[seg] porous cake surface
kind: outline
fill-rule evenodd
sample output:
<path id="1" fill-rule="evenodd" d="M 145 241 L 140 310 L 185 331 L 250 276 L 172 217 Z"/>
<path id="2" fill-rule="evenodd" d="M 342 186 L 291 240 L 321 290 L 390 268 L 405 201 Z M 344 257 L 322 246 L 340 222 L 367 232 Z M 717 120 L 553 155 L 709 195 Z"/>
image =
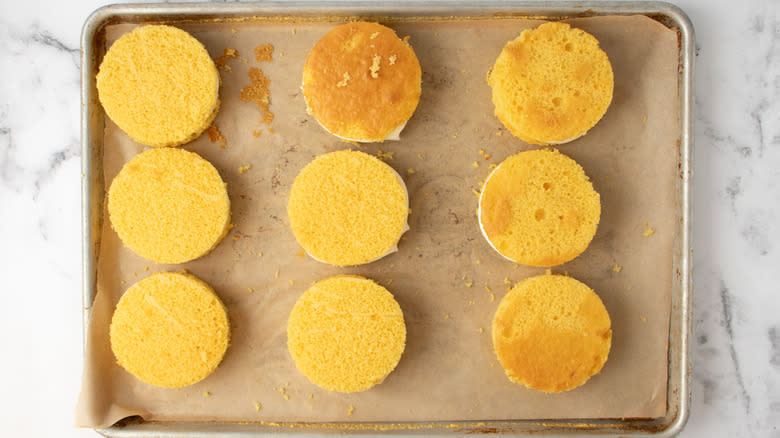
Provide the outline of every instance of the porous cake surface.
<path id="1" fill-rule="evenodd" d="M 293 233 L 298 242 L 308 254 L 320 261 L 339 266 L 349 266 L 367 263 L 382 257 L 393 251 L 406 228 L 409 204 L 406 188 L 401 178 L 391 167 L 374 156 L 358 151 L 343 150 L 319 156 L 304 167 L 294 180 L 289 198 L 287 211 Z"/>
<path id="2" fill-rule="evenodd" d="M 493 248 L 510 260 L 530 266 L 553 266 L 572 260 L 586 249 L 595 235 L 600 218 L 601 205 L 599 196 L 581 166 L 572 159 L 554 150 L 532 150 L 516 154 L 503 161 L 489 176 L 484 185 L 480 196 L 478 213 L 480 226 L 483 234 Z"/>
<path id="3" fill-rule="evenodd" d="M 230 227 L 230 203 L 225 185 L 218 172 L 209 162 L 192 152 L 174 148 L 157 148 L 142 152 L 125 164 L 112 182 L 108 194 L 108 209 L 111 225 L 125 245 L 142 257 L 160 263 L 182 263 L 203 256 L 216 246 Z"/>
<path id="4" fill-rule="evenodd" d="M 150 146 L 175 146 L 191 141 L 201 134 L 214 120 L 219 106 L 218 93 L 220 80 L 215 64 L 202 44 L 188 33 L 175 27 L 162 25 L 149 25 L 139 27 L 119 38 L 109 49 L 102 60 L 97 77 L 97 86 L 99 99 L 109 117 L 135 141 Z"/>
<path id="5" fill-rule="evenodd" d="M 612 100 L 614 77 L 610 61 L 595 37 L 580 29 L 572 28 L 566 23 L 553 22 L 543 24 L 537 28 L 523 31 L 518 37 L 506 44 L 487 76 L 488 83 L 492 88 L 492 98 L 495 108 L 495 114 L 514 135 L 529 143 L 543 145 L 567 143 L 583 135 L 603 117 Z"/>
<path id="6" fill-rule="evenodd" d="M 511 381 L 545 392 L 558 392 L 570 390 L 583 384 L 592 376 L 600 372 L 609 355 L 612 334 L 610 318 L 600 298 L 586 285 L 570 277 L 558 275 L 542 275 L 529 278 L 520 282 L 501 300 L 493 320 L 492 333 L 494 348 L 500 363 Z"/>
<path id="7" fill-rule="evenodd" d="M 383 381 L 389 373 L 395 369 L 405 348 L 406 329 L 401 308 L 388 290 L 367 278 L 344 275 L 327 278 L 313 284 L 297 301 L 290 315 L 287 330 L 289 351 L 297 367 L 311 382 L 324 389 L 346 393 L 364 391 Z"/>
<path id="8" fill-rule="evenodd" d="M 419 62 L 412 48 L 406 40 L 401 40 L 392 29 L 377 23 L 365 22 L 352 22 L 334 28 L 319 40 L 311 50 L 304 65 L 302 90 L 308 110 L 327 131 L 344 139 L 365 142 L 383 141 L 402 127 L 412 115 L 418 104 L 421 92 L 421 70 Z"/>
<path id="9" fill-rule="evenodd" d="M 110 338 L 111 348 L 119 364 L 130 373 L 146 383 L 165 388 L 179 388 L 193 384 L 205 378 L 215 370 L 221 361 L 228 347 L 230 335 L 230 328 L 226 308 L 210 286 L 192 275 L 166 272 L 151 275 L 130 287 L 121 298 L 114 312 L 110 327 Z"/>

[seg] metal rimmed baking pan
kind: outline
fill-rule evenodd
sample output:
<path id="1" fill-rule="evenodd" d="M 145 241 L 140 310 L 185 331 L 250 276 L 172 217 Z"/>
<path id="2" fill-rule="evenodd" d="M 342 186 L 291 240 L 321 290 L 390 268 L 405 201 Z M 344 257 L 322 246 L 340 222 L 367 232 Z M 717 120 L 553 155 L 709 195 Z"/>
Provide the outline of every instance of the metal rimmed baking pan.
<path id="1" fill-rule="evenodd" d="M 593 434 L 651 434 L 669 436 L 676 434 L 684 425 L 689 409 L 689 372 L 688 341 L 691 330 L 691 257 L 690 253 L 693 83 L 693 28 L 685 14 L 673 5 L 655 2 L 624 3 L 620 2 L 593 3 L 589 2 L 552 3 L 507 1 L 470 4 L 463 2 L 406 2 L 375 4 L 363 4 L 356 2 L 294 2 L 115 5 L 99 9 L 88 18 L 82 36 L 82 49 L 83 289 L 85 334 L 89 328 L 91 305 L 96 295 L 97 259 L 99 253 L 105 183 L 102 171 L 104 115 L 97 98 L 95 75 L 105 47 L 104 27 L 113 24 L 151 22 L 213 22 L 283 17 L 293 20 L 347 17 L 386 17 L 395 20 L 422 18 L 444 22 L 465 18 L 494 18 L 515 17 L 549 19 L 610 15 L 646 15 L 677 32 L 679 44 L 679 141 L 676 160 L 679 176 L 676 189 L 677 201 L 674 231 L 673 287 L 669 328 L 667 407 L 665 416 L 649 419 L 601 419 L 448 421 L 444 422 L 288 423 L 176 422 L 131 419 L 98 431 L 106 436 L 253 436 L 267 434 L 343 433 L 369 435 L 378 433 L 401 434 L 451 434 L 484 433 L 528 434 L 541 432 L 562 435 Z"/>

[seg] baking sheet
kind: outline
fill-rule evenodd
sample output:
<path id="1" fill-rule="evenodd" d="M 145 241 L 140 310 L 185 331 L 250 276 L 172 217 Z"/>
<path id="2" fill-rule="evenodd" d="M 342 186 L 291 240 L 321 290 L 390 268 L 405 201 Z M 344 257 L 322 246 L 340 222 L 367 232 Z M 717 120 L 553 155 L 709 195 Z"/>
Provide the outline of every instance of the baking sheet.
<path id="1" fill-rule="evenodd" d="M 614 101 L 603 120 L 587 136 L 558 149 L 579 161 L 602 196 L 602 220 L 591 247 L 576 260 L 553 269 L 588 283 L 602 298 L 613 320 L 613 347 L 603 371 L 581 388 L 555 396 L 539 393 L 508 382 L 494 356 L 490 339 L 490 321 L 507 285 L 545 270 L 514 265 L 493 252 L 479 233 L 475 213 L 478 198 L 471 192 L 490 173 L 489 165 L 529 147 L 505 131 L 493 114 L 485 74 L 507 40 L 540 22 L 521 19 L 391 22 L 400 36 L 408 35 L 423 67 L 423 93 L 419 107 L 398 142 L 362 146 L 360 150 L 394 154 L 387 162 L 406 178 L 411 200 L 410 230 L 400 244 L 398 253 L 359 268 L 333 268 L 302 256 L 285 219 L 286 194 L 297 171 L 317 154 L 353 147 L 328 135 L 305 113 L 298 72 L 311 45 L 336 23 L 246 23 L 181 25 L 203 42 L 215 58 L 226 48 L 237 48 L 243 57 L 227 62 L 232 71 L 223 73 L 222 108 L 215 122 L 228 142 L 224 150 L 204 136 L 184 147 L 210 159 L 227 182 L 232 203 L 234 229 L 209 256 L 183 265 L 163 266 L 142 260 L 123 247 L 104 220 L 98 267 L 98 291 L 89 328 L 84 385 L 78 411 L 78 424 L 102 428 L 127 415 L 141 414 L 148 420 L 324 421 L 440 421 L 505 419 L 659 417 L 666 412 L 667 353 L 676 209 L 675 191 L 679 128 L 677 33 L 645 17 L 598 17 L 568 20 L 596 36 L 612 61 L 616 79 Z M 228 306 L 233 326 L 233 343 L 221 367 L 205 381 L 181 390 L 157 389 L 139 382 L 116 366 L 108 345 L 107 326 L 114 304 L 128 286 L 154 271 L 185 269 L 212 284 Z M 338 273 L 357 273 L 376 279 L 394 293 L 404 311 L 408 330 L 407 348 L 398 367 L 382 385 L 364 393 L 345 395 L 321 391 L 297 372 L 286 350 L 286 319 L 296 299 L 312 281 Z M 260 67 L 271 80 L 271 110 L 276 114 L 269 133 L 256 106 L 237 99 L 241 88 L 249 83 L 248 67 Z M 103 169 L 107 186 L 122 164 L 143 149 L 106 121 Z M 254 62 L 253 47 L 269 42 L 276 47 L 273 62 Z M 109 41 L 132 28 L 123 24 L 107 28 Z M 645 238 L 645 221 L 656 233 Z M 237 167 L 253 165 L 241 175 Z"/>

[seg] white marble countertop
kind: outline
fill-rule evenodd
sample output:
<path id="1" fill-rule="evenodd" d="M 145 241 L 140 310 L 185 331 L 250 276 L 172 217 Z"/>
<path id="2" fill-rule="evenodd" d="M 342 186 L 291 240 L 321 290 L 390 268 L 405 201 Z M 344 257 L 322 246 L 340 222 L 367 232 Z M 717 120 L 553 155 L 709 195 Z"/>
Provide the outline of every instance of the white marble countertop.
<path id="1" fill-rule="evenodd" d="M 697 36 L 694 213 L 694 310 L 692 412 L 682 437 L 780 436 L 780 302 L 777 298 L 780 281 L 780 3 L 775 0 L 726 1 L 683 0 L 676 2 L 691 16 Z M 0 313 L 2 396 L 0 400 L 0 436 L 95 436 L 94 431 L 73 429 L 73 411 L 80 384 L 82 329 L 80 203 L 80 67 L 79 50 L 81 26 L 91 11 L 105 4 L 102 0 L 31 0 L 0 2 L 0 229 L 6 230 L 0 257 L 0 272 L 7 281 Z"/>

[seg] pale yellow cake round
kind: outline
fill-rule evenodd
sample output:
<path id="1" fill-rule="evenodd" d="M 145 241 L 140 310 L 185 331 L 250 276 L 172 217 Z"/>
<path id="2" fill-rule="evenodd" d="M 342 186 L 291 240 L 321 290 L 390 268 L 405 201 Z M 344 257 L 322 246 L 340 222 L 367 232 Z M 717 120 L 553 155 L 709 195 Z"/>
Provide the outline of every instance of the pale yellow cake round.
<path id="1" fill-rule="evenodd" d="M 583 136 L 601 120 L 612 100 L 614 81 L 613 71 L 607 55 L 599 46 L 598 40 L 586 32 L 561 22 L 550 22 L 522 32 L 517 38 L 507 43 L 487 75 L 487 82 L 491 87 L 496 116 L 513 134 L 528 143 L 543 145 L 563 144 Z"/>
<path id="2" fill-rule="evenodd" d="M 110 46 L 101 63 L 96 81 L 99 99 L 109 118 L 132 139 L 142 144 L 156 147 L 181 145 L 195 139 L 211 125 L 218 111 L 220 78 L 215 65 L 204 46 L 190 34 L 180 29 L 165 25 L 148 25 L 141 26 L 122 36 Z"/>
<path id="3" fill-rule="evenodd" d="M 214 372 L 222 360 L 228 347 L 230 338 L 230 327 L 226 308 L 210 286 L 192 275 L 167 272 L 154 274 L 136 283 L 125 292 L 115 309 L 110 326 L 110 345 L 118 363 L 127 371 L 142 381 L 155 386 L 166 388 L 179 388 L 199 382 Z"/>
<path id="4" fill-rule="evenodd" d="M 488 176 L 479 198 L 478 217 L 480 228 L 484 237 L 495 250 L 508 259 L 520 264 L 544 267 L 554 266 L 574 259 L 588 247 L 596 232 L 600 218 L 601 207 L 600 198 L 581 166 L 572 159 L 554 150 L 542 150 L 524 151 L 507 158 Z"/>
<path id="5" fill-rule="evenodd" d="M 160 263 L 183 263 L 200 257 L 211 251 L 225 236 L 230 226 L 230 205 L 226 185 L 213 165 L 195 153 L 176 148 L 158 148 L 146 150 L 126 163 L 112 182 L 108 192 L 108 209 L 111 225 L 125 245 L 142 257 Z"/>
<path id="6" fill-rule="evenodd" d="M 365 391 L 382 382 L 396 367 L 405 348 L 406 328 L 401 308 L 388 290 L 369 279 L 357 276 L 342 275 L 324 279 L 313 284 L 297 301 L 290 315 L 287 330 L 289 351 L 299 371 L 313 383 L 323 389 L 345 393 Z"/>
<path id="7" fill-rule="evenodd" d="M 396 250 L 397 244 L 402 235 L 408 228 L 407 221 L 409 206 L 408 194 L 403 180 L 394 169 L 374 156 L 359 151 L 344 150 L 320 155 L 302 169 L 293 182 L 289 198 L 287 210 L 292 231 L 297 241 L 309 255 L 317 260 L 337 266 L 351 266 L 369 263 L 385 256 Z"/>
<path id="8" fill-rule="evenodd" d="M 610 319 L 606 309 L 599 297 L 586 285 L 570 277 L 557 275 L 542 275 L 526 279 L 515 285 L 501 301 L 494 317 L 492 327 L 492 337 L 496 354 L 509 379 L 532 389 L 553 393 L 571 390 L 583 384 L 591 377 L 599 373 L 606 361 L 611 347 L 612 332 Z"/>

